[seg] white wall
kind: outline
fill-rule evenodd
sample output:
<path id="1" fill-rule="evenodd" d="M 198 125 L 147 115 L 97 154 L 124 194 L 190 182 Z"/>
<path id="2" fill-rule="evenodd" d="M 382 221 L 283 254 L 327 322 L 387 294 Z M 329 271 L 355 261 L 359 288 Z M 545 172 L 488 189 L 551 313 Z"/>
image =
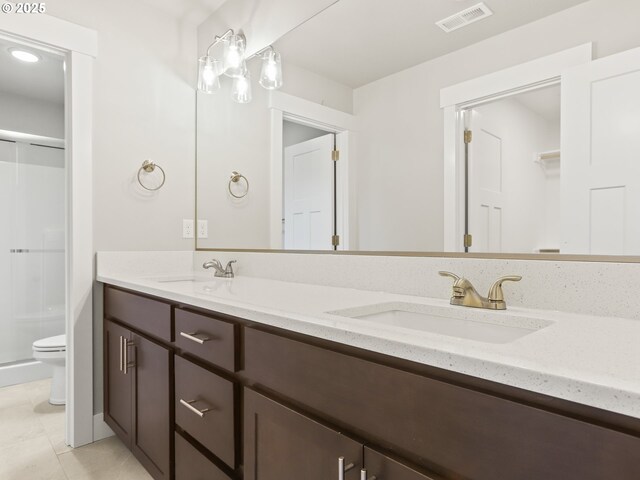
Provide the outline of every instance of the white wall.
<path id="1" fill-rule="evenodd" d="M 640 45 L 640 34 L 636 20 L 640 14 L 640 3 L 635 0 L 593 0 L 572 8 L 358 88 L 354 93 L 354 113 L 362 119 L 357 144 L 358 152 L 357 167 L 360 242 L 358 248 L 364 250 L 411 250 L 442 251 L 443 245 L 443 115 L 439 105 L 439 89 L 587 42 L 594 41 L 596 57 L 605 56 Z"/>
<path id="2" fill-rule="evenodd" d="M 191 249 L 194 241 L 182 240 L 181 218 L 193 218 L 193 198 L 183 193 L 194 190 L 195 74 L 196 56 L 195 25 L 183 25 L 171 15 L 135 0 L 55 0 L 46 4 L 49 14 L 98 30 L 98 56 L 95 62 L 94 81 L 94 176 L 95 242 L 96 250 L 113 250 L 125 248 L 136 250 L 161 249 Z M 167 172 L 167 184 L 156 194 L 148 194 L 137 185 L 135 175 L 144 159 L 156 160 Z"/>
<path id="3" fill-rule="evenodd" d="M 48 14 L 94 29 L 98 32 L 98 56 L 94 62 L 93 135 L 94 240 L 95 250 L 186 250 L 194 248 L 194 241 L 182 239 L 182 218 L 194 218 L 195 136 L 196 26 L 182 23 L 171 15 L 137 0 L 55 0 L 47 2 Z M 102 304 L 101 289 L 96 289 L 94 297 L 94 411 L 102 412 Z M 144 159 L 151 159 L 163 167 L 167 175 L 166 185 L 158 192 L 149 194 L 136 184 L 135 176 Z"/>
<path id="4" fill-rule="evenodd" d="M 64 137 L 64 105 L 21 96 L 10 93 L 0 91 L 0 130 L 6 130 L 63 139 Z"/>
<path id="5" fill-rule="evenodd" d="M 283 72 L 284 84 L 282 88 L 283 92 L 347 113 L 353 113 L 353 90 L 352 88 L 310 71 L 287 62 L 285 57 L 283 60 Z"/>
<path id="6" fill-rule="evenodd" d="M 231 100 L 231 78 L 222 78 L 222 90 L 210 95 L 198 93 L 198 217 L 209 221 L 209 239 L 198 239 L 198 246 L 213 248 L 224 246 L 239 248 L 264 248 L 269 245 L 269 202 L 270 196 L 269 173 L 270 169 L 269 154 L 270 138 L 268 100 L 268 92 L 260 87 L 255 80 L 259 72 L 260 65 L 251 63 L 253 79 L 253 101 L 247 104 L 238 104 Z M 228 185 L 233 170 L 245 175 L 250 184 L 249 194 L 241 200 L 229 196 Z"/>
<path id="7" fill-rule="evenodd" d="M 325 135 L 330 132 L 323 131 L 312 127 L 288 121 L 283 121 L 283 147 L 287 147 Z"/>

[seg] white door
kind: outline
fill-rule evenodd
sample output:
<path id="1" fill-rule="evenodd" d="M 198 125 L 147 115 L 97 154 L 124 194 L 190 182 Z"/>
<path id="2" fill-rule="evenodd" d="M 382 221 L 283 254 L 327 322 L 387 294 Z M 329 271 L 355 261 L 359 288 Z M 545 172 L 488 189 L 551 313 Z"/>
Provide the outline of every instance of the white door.
<path id="1" fill-rule="evenodd" d="M 333 250 L 332 237 L 334 230 L 334 163 L 332 159 L 335 138 L 333 133 L 284 148 L 284 248 L 299 250 Z"/>
<path id="2" fill-rule="evenodd" d="M 561 210 L 562 226 L 561 253 L 576 254 L 640 255 L 640 148 L 638 142 L 640 132 L 640 49 L 635 49 L 572 68 L 562 76 L 562 144 L 561 177 L 562 187 Z"/>
<path id="3" fill-rule="evenodd" d="M 472 236 L 473 245 L 469 248 L 469 252 L 489 252 L 498 253 L 502 251 L 502 227 L 504 203 L 503 182 L 503 135 L 499 128 L 491 123 L 488 119 L 477 112 L 473 112 L 472 119 L 472 139 L 469 150 L 469 232 Z"/>

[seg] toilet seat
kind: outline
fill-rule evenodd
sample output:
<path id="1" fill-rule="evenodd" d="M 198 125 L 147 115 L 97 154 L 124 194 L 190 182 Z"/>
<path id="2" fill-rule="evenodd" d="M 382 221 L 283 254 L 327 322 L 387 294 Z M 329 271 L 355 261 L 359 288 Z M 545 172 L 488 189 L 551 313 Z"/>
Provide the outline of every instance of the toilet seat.
<path id="1" fill-rule="evenodd" d="M 38 340 L 33 343 L 33 350 L 36 352 L 62 352 L 66 351 L 66 335 L 63 334 Z"/>

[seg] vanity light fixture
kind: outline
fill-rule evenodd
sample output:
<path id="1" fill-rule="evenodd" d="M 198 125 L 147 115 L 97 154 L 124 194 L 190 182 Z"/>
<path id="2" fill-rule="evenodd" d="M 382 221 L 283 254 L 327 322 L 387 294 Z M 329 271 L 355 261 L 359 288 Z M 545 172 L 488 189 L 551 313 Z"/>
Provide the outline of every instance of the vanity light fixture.
<path id="1" fill-rule="evenodd" d="M 9 51 L 13 57 L 23 62 L 30 63 L 37 63 L 41 58 L 37 55 L 28 51 L 19 49 L 10 49 Z"/>
<path id="2" fill-rule="evenodd" d="M 270 46 L 263 54 L 263 62 L 261 76 L 259 82 L 262 87 L 268 90 L 272 90 L 279 89 L 283 83 L 282 76 L 281 57 L 279 53 L 277 52 Z"/>
<path id="3" fill-rule="evenodd" d="M 223 74 L 233 79 L 232 92 L 232 99 L 239 103 L 249 103 L 252 98 L 251 76 L 246 61 L 258 56 L 262 57 L 262 68 L 259 82 L 262 87 L 268 90 L 275 90 L 281 88 L 283 84 L 281 60 L 280 54 L 274 50 L 272 46 L 268 46 L 246 58 L 246 37 L 240 33 L 236 34 L 231 28 L 221 36 L 216 36 L 207 49 L 206 55 L 199 58 L 198 79 L 198 90 L 210 94 L 215 92 L 221 88 L 220 78 Z M 212 48 L 222 42 L 224 46 L 222 60 L 213 58 L 210 53 Z"/>
<path id="4" fill-rule="evenodd" d="M 250 72 L 246 68 L 243 75 L 233 78 L 232 93 L 232 98 L 235 102 L 240 103 L 249 103 L 252 99 L 252 88 L 251 83 Z"/>

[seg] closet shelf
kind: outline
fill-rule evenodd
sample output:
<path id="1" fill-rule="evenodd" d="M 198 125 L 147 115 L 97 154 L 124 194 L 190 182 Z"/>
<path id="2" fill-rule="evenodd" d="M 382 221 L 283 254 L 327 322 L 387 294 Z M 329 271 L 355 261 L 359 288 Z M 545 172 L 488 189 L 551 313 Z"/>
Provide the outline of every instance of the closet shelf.
<path id="1" fill-rule="evenodd" d="M 534 162 L 540 165 L 546 173 L 558 173 L 560 164 L 561 156 L 560 150 L 550 150 L 552 151 L 539 152 L 534 155 Z"/>

